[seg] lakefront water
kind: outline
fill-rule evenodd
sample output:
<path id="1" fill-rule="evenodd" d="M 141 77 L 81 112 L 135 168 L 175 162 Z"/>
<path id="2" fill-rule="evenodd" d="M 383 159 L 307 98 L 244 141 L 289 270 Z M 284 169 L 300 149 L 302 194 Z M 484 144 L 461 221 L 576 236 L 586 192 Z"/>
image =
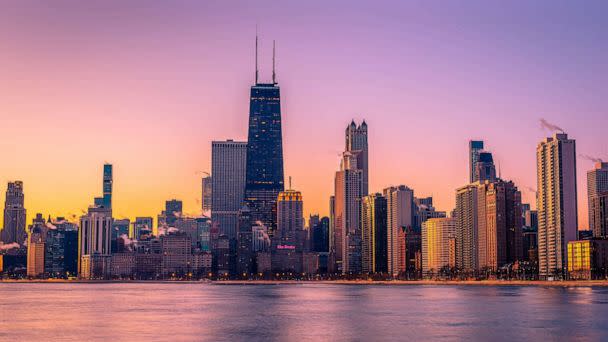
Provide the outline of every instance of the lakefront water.
<path id="1" fill-rule="evenodd" d="M 201 341 L 377 341 L 400 340 L 511 340 L 602 340 L 608 338 L 608 288 L 580 287 L 490 286 L 397 286 L 320 284 L 284 285 L 220 285 L 188 283 L 45 284 L 41 283 L 0 283 L 0 341 L 170 341 L 196 340 Z"/>

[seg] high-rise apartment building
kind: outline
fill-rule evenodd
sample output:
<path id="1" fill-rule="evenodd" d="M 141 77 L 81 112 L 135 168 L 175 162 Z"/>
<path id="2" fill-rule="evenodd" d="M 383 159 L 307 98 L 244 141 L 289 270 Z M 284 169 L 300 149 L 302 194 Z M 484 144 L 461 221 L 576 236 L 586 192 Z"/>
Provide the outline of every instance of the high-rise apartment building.
<path id="1" fill-rule="evenodd" d="M 539 143 L 536 150 L 537 158 L 537 190 L 538 232 L 538 244 L 539 274 L 541 278 L 554 277 L 562 277 L 567 267 L 567 243 L 577 239 L 577 228 L 578 222 L 577 201 L 576 166 L 576 151 L 575 140 L 571 139 L 564 133 L 555 133 L 552 137 L 548 137 Z"/>
<path id="2" fill-rule="evenodd" d="M 469 183 L 472 183 L 476 181 L 475 176 L 475 168 L 476 164 L 479 159 L 479 154 L 484 148 L 484 142 L 480 141 L 470 140 L 469 143 Z"/>
<path id="3" fill-rule="evenodd" d="M 456 192 L 456 207 L 454 211 L 456 230 L 456 266 L 463 271 L 475 271 L 478 267 L 477 257 L 478 225 L 478 196 L 477 192 L 479 183 L 473 183 L 460 188 Z"/>
<path id="4" fill-rule="evenodd" d="M 387 188 L 383 190 L 383 194 L 386 199 L 387 205 L 387 271 L 390 275 L 395 276 L 405 271 L 406 262 L 400 258 L 400 247 L 404 242 L 400 236 L 403 236 L 403 232 L 409 228 L 413 227 L 415 223 L 416 209 L 414 201 L 414 191 L 403 184 L 399 186 Z"/>
<path id="5" fill-rule="evenodd" d="M 387 214 L 387 199 L 380 194 L 374 194 L 362 197 L 361 202 L 361 219 L 362 241 L 362 271 L 364 274 L 377 273 L 388 273 L 388 237 Z"/>
<path id="6" fill-rule="evenodd" d="M 336 272 L 357 274 L 361 273 L 361 240 L 360 217 L 361 183 L 362 185 L 362 170 L 355 168 L 353 169 L 347 168 L 349 163 L 343 161 L 342 170 L 337 172 L 335 176 L 334 208 L 333 233 L 333 248 L 335 255 Z M 348 159 L 347 155 L 344 159 Z"/>
<path id="7" fill-rule="evenodd" d="M 220 234 L 228 236 L 230 238 L 236 238 L 238 217 L 238 211 L 243 207 L 246 175 L 247 142 L 238 142 L 231 140 L 226 141 L 212 141 L 212 185 L 211 216 L 212 222 L 218 226 Z"/>
<path id="8" fill-rule="evenodd" d="M 27 238 L 27 234 L 25 230 L 26 222 L 26 210 L 24 206 L 24 201 L 23 182 L 18 181 L 8 183 L 5 200 L 3 227 L 1 237 L 1 241 L 6 244 L 17 243 L 21 245 L 25 243 Z"/>
<path id="9" fill-rule="evenodd" d="M 608 163 L 604 162 L 599 162 L 595 164 L 594 169 L 587 172 L 588 213 L 589 217 L 589 229 L 593 231 L 593 236 L 597 238 L 603 238 L 608 237 Z"/>
<path id="10" fill-rule="evenodd" d="M 477 191 L 478 197 L 478 208 L 477 257 L 477 268 L 495 271 L 507 264 L 522 260 L 522 235 L 521 194 L 513 183 L 500 180 L 492 182 L 488 181 L 480 183 Z"/>
<path id="11" fill-rule="evenodd" d="M 453 263 L 455 251 L 450 246 L 454 244 L 456 233 L 456 221 L 452 218 L 432 218 L 423 223 L 422 228 L 422 269 L 425 276 L 438 273 L 445 269 L 454 267 Z"/>

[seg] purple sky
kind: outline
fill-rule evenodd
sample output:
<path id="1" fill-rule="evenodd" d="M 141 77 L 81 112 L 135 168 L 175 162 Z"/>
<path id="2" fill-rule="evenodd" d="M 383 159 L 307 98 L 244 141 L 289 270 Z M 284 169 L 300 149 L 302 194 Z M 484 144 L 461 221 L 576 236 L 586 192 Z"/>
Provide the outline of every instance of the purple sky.
<path id="1" fill-rule="evenodd" d="M 79 214 L 101 190 L 101 165 L 105 160 L 115 164 L 116 214 L 129 217 L 158 214 L 165 200 L 174 197 L 184 200 L 186 211 L 195 212 L 198 207 L 200 172 L 210 169 L 210 140 L 246 137 L 249 87 L 253 81 L 253 48 L 256 24 L 261 36 L 260 54 L 262 79 L 270 79 L 272 38 L 277 40 L 277 71 L 283 99 L 286 176 L 292 175 L 294 187 L 304 192 L 305 211 L 326 214 L 339 152 L 343 149 L 343 131 L 351 119 L 366 119 L 370 128 L 370 189 L 376 192 L 389 185 L 407 184 L 420 196 L 433 195 L 440 210 L 453 209 L 455 188 L 467 183 L 467 140 L 483 138 L 499 163 L 503 178 L 514 180 L 528 202 L 534 198 L 528 188 L 536 188 L 535 145 L 550 132 L 540 129 L 540 117 L 564 128 L 577 142 L 578 153 L 608 159 L 607 127 L 608 2 L 602 1 L 466 1 L 407 2 L 403 1 L 270 1 L 5 1 L 0 4 L 0 147 L 4 154 L 0 167 L 0 181 L 24 179 L 30 218 L 36 212 L 55 215 Z M 578 158 L 580 228 L 587 228 L 585 179 L 592 162 Z"/>

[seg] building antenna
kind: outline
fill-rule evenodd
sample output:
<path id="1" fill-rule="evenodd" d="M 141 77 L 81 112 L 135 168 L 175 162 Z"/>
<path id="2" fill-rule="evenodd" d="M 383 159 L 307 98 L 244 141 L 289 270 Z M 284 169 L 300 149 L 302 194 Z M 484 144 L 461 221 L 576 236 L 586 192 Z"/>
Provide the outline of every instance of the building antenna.
<path id="1" fill-rule="evenodd" d="M 272 80 L 274 85 L 278 84 L 276 82 L 275 64 L 275 40 L 273 40 L 273 58 L 272 62 L 273 62 Z"/>
<path id="2" fill-rule="evenodd" d="M 257 86 L 259 73 L 258 68 L 258 32 L 257 23 L 256 25 L 256 30 L 255 49 L 255 83 Z"/>
<path id="3" fill-rule="evenodd" d="M 292 178 L 291 176 L 287 177 L 289 178 L 289 190 L 292 190 Z"/>
<path id="4" fill-rule="evenodd" d="M 501 179 L 502 179 L 501 176 L 501 164 L 499 159 L 498 164 L 498 178 Z"/>

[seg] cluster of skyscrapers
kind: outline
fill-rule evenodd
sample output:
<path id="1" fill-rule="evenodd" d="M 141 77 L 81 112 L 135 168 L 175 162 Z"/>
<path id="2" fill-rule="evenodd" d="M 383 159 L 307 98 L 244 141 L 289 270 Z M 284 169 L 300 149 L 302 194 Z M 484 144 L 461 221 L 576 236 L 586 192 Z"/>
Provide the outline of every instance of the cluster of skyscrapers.
<path id="1" fill-rule="evenodd" d="M 521 192 L 513 181 L 503 179 L 496 169 L 492 153 L 484 148 L 484 141 L 469 141 L 469 180 L 455 191 L 456 206 L 450 214 L 435 210 L 432 197 L 416 197 L 413 189 L 405 185 L 389 186 L 378 192 L 369 191 L 369 169 L 368 124 L 351 122 L 345 129 L 345 143 L 339 169 L 335 172 L 333 193 L 329 201 L 329 217 L 310 216 L 307 225 L 303 215 L 304 200 L 301 192 L 285 187 L 282 140 L 281 96 L 274 69 L 274 50 L 272 82 L 261 83 L 257 74 L 257 38 L 255 83 L 251 88 L 247 141 L 212 141 L 211 173 L 201 179 L 201 217 L 183 216 L 182 201 L 167 200 L 154 228 L 152 217 L 138 217 L 133 221 L 114 218 L 112 210 L 113 168 L 109 163 L 103 166 L 102 196 L 96 198 L 77 224 L 61 217 L 51 220 L 37 214 L 27 229 L 23 182 L 9 182 L 6 194 L 3 229 L 0 234 L 0 269 L 5 275 L 37 277 L 78 277 L 84 279 L 135 278 L 146 279 L 208 277 L 253 278 L 262 276 L 285 277 L 309 277 L 319 274 L 335 277 L 426 278 L 459 278 L 516 277 L 530 279 L 596 278 L 608 276 L 608 163 L 599 162 L 587 173 L 590 235 L 578 231 L 576 150 L 575 141 L 562 132 L 542 140 L 537 147 L 537 210 L 522 202 Z"/>

